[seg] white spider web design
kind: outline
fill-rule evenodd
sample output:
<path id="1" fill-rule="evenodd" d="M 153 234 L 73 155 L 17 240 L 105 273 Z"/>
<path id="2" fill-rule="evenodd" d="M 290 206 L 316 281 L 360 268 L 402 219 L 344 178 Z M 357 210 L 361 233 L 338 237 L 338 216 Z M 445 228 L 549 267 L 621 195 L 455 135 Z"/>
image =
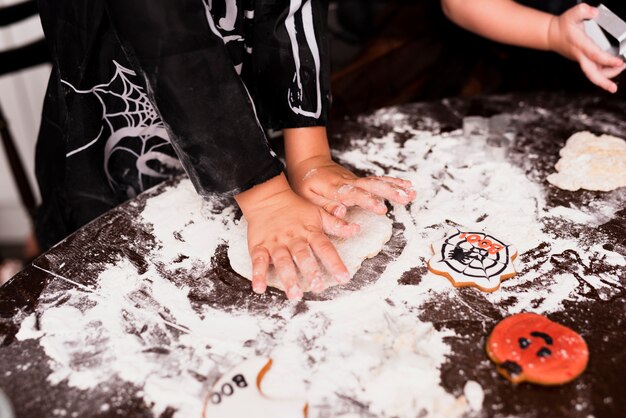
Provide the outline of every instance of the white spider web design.
<path id="1" fill-rule="evenodd" d="M 179 160 L 173 157 L 170 140 L 163 123 L 142 87 L 134 83 L 130 77 L 137 77 L 135 72 L 114 61 L 115 71 L 110 81 L 85 90 L 79 90 L 65 80 L 60 80 L 77 94 L 92 94 L 102 106 L 102 125 L 96 137 L 85 144 L 68 152 L 65 157 L 70 158 L 90 148 L 106 135 L 109 135 L 105 143 L 103 167 L 110 186 L 115 190 L 125 187 L 129 198 L 144 190 L 145 177 L 156 179 L 164 179 L 183 171 Z M 112 173 L 112 157 L 119 153 L 124 153 L 135 161 L 137 176 L 136 184 L 126 184 L 125 179 Z"/>

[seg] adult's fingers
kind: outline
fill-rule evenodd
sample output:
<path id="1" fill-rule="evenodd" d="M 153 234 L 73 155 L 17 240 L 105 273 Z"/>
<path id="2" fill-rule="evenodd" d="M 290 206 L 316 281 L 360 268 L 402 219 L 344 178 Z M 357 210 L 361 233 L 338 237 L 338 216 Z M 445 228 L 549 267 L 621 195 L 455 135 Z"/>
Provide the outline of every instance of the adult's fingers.
<path id="1" fill-rule="evenodd" d="M 316 259 L 306 240 L 302 239 L 294 239 L 289 245 L 289 249 L 298 268 L 302 274 L 310 289 L 315 292 L 320 292 L 324 290 L 324 284 L 320 268 Z"/>
<path id="2" fill-rule="evenodd" d="M 579 59 L 579 62 L 582 70 L 592 83 L 614 94 L 617 90 L 617 85 L 601 73 L 598 67 L 585 56 L 581 55 Z"/>
<path id="3" fill-rule="evenodd" d="M 367 177 L 356 180 L 354 184 L 358 187 L 376 196 L 401 204 L 409 204 L 415 197 L 415 191 L 406 189 L 394 183 L 374 177 Z"/>
<path id="4" fill-rule="evenodd" d="M 360 231 L 360 226 L 357 224 L 351 224 L 343 220 L 333 216 L 324 211 L 321 212 L 322 224 L 323 229 L 326 234 L 343 238 L 348 238 L 353 236 Z"/>
<path id="5" fill-rule="evenodd" d="M 341 259 L 334 246 L 327 236 L 320 232 L 312 232 L 309 238 L 309 243 L 312 249 L 328 271 L 338 283 L 343 284 L 347 283 L 350 279 L 349 273 L 345 265 Z"/>
<path id="6" fill-rule="evenodd" d="M 371 193 L 358 187 L 351 185 L 345 184 L 339 187 L 335 193 L 336 200 L 349 207 L 352 206 L 357 206 L 377 214 L 384 214 L 388 211 L 383 201 L 384 200 L 375 196 Z"/>
<path id="7" fill-rule="evenodd" d="M 271 258 L 277 274 L 285 290 L 286 295 L 288 299 L 298 299 L 302 297 L 303 293 L 298 283 L 296 270 L 290 253 L 285 246 L 279 246 L 270 251 Z"/>

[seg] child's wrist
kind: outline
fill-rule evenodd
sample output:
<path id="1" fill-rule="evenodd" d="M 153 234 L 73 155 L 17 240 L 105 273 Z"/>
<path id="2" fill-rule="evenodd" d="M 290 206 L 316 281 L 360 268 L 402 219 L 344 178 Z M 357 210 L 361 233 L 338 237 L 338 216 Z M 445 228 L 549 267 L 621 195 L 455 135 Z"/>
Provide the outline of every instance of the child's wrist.
<path id="1" fill-rule="evenodd" d="M 246 217 L 251 213 L 266 206 L 264 203 L 270 201 L 275 197 L 293 192 L 284 174 L 283 173 L 271 179 L 235 196 L 235 199 Z"/>
<path id="2" fill-rule="evenodd" d="M 325 127 L 311 127 L 307 128 L 284 129 L 284 132 L 286 161 L 288 169 L 300 165 L 302 162 L 313 159 L 331 159 L 331 155 L 326 133 Z"/>
<path id="3" fill-rule="evenodd" d="M 560 36 L 559 20 L 558 22 L 559 16 L 552 15 L 548 23 L 547 28 L 547 34 L 546 39 L 547 47 L 546 49 L 553 52 L 561 53 L 559 45 L 560 43 Z"/>

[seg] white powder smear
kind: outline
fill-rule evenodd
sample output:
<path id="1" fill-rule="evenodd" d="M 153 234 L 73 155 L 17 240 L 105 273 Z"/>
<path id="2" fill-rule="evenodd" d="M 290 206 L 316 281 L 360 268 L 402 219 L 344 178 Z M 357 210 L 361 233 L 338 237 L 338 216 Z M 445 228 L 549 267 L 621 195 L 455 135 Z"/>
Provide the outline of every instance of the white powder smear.
<path id="1" fill-rule="evenodd" d="M 482 405 L 484 400 L 484 392 L 482 386 L 478 382 L 472 381 L 468 381 L 464 388 L 464 394 L 470 406 L 473 411 L 478 411 L 482 409 Z"/>
<path id="2" fill-rule="evenodd" d="M 192 268 L 194 263 L 208 260 L 212 256 L 227 230 L 227 226 L 222 222 L 230 219 L 229 214 L 234 210 L 228 207 L 222 214 L 216 215 L 212 203 L 199 197 L 189 180 L 184 180 L 175 189 L 171 189 L 165 194 L 153 198 L 148 201 L 142 215 L 145 221 L 153 225 L 153 233 L 160 245 L 153 254 L 154 258 L 171 268 L 180 268 L 187 269 Z"/>
<path id="3" fill-rule="evenodd" d="M 412 285 L 397 284 L 406 272 L 424 268 L 431 253 L 430 246 L 454 225 L 489 232 L 519 248 L 518 276 L 504 282 L 500 290 L 483 297 L 504 315 L 528 310 L 539 313 L 560 311 L 564 301 L 585 298 L 576 291 L 582 284 L 607 299 L 618 290 L 610 284 L 618 280 L 608 274 L 588 274 L 593 260 L 601 259 L 613 266 L 626 266 L 625 257 L 604 248 L 601 242 L 587 243 L 550 234 L 544 226 L 552 221 L 571 225 L 596 221 L 613 213 L 617 207 L 605 207 L 598 216 L 572 208 L 547 210 L 543 188 L 529 179 L 523 171 L 506 160 L 501 150 L 493 150 L 481 138 L 464 139 L 461 132 L 440 135 L 434 122 L 431 132 L 417 131 L 407 124 L 406 116 L 387 109 L 366 122 L 373 125 L 393 121 L 396 131 L 413 136 L 402 146 L 391 134 L 381 138 L 353 141 L 351 151 L 336 154 L 338 160 L 377 175 L 390 174 L 411 180 L 417 191 L 417 201 L 408 207 L 395 206 L 393 216 L 406 242 L 399 255 L 388 263 L 375 281 L 358 290 L 338 292 L 332 300 L 291 303 L 276 298 L 261 315 L 244 309 L 228 310 L 190 303 L 191 288 L 170 282 L 158 271 L 162 265 L 182 276 L 209 269 L 212 255 L 234 226 L 234 209 L 216 215 L 212 204 L 199 199 L 188 180 L 147 201 L 142 221 L 152 226 L 157 245 L 148 259 L 149 268 L 142 274 L 125 258 L 106 269 L 98 279 L 99 286 L 91 292 L 78 289 L 67 292 L 69 300 L 61 306 L 41 304 L 36 313 L 23 321 L 18 340 L 37 339 L 49 359 L 51 383 L 65 382 L 72 387 L 95 391 L 118 378 L 136 386 L 156 417 L 171 407 L 176 418 L 201 416 L 203 401 L 220 375 L 248 357 L 261 355 L 274 358 L 274 366 L 262 384 L 265 393 L 296 395 L 309 401 L 311 418 L 376 416 L 381 418 L 427 416 L 461 417 L 481 409 L 485 397 L 480 382 L 468 382 L 457 396 L 446 391 L 441 380 L 442 367 L 453 352 L 447 340 L 457 337 L 454 331 L 418 319 L 430 302 L 448 301 L 460 294 L 446 278 L 425 273 Z M 581 263 L 555 274 L 553 261 L 577 253 Z M 206 279 L 206 292 L 214 292 L 215 287 Z M 484 315 L 467 305 L 477 316 Z"/>

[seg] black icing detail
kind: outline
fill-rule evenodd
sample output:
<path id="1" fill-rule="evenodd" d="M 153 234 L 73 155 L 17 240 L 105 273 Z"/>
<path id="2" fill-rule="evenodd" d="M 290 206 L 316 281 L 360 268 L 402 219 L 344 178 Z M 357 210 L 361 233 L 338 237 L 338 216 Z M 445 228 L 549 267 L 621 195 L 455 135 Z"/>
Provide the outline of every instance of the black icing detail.
<path id="1" fill-rule="evenodd" d="M 466 263 L 466 252 L 460 247 L 454 247 L 450 254 L 450 258 L 460 262 L 464 264 Z"/>
<path id="2" fill-rule="evenodd" d="M 540 357 L 547 357 L 551 356 L 552 352 L 549 348 L 545 347 L 543 347 L 537 352 L 537 356 Z"/>
<path id="3" fill-rule="evenodd" d="M 519 337 L 518 341 L 520 348 L 525 349 L 531 344 L 531 340 L 528 339 L 523 337 Z"/>
<path id="4" fill-rule="evenodd" d="M 507 372 L 508 375 L 513 377 L 517 376 L 522 373 L 522 368 L 518 363 L 511 361 L 506 361 L 500 364 L 500 366 L 503 370 Z"/>
<path id="5" fill-rule="evenodd" d="M 459 242 L 454 242 L 457 238 L 460 239 L 461 231 L 457 230 L 455 234 L 446 238 L 440 249 L 441 259 L 452 271 L 462 274 L 467 277 L 476 278 L 487 278 L 499 276 L 504 271 L 510 263 L 509 247 L 492 236 L 481 232 L 463 232 L 463 234 L 470 235 L 478 235 L 495 243 L 504 246 L 501 252 L 494 255 L 489 254 L 488 250 L 481 248 L 469 243 L 464 238 Z M 473 261 L 480 263 L 483 267 L 469 266 Z"/>
<path id="6" fill-rule="evenodd" d="M 545 343 L 549 345 L 553 345 L 553 338 L 549 335 L 545 333 L 537 331 L 533 331 L 530 335 L 534 337 L 542 338 L 545 342 Z"/>

